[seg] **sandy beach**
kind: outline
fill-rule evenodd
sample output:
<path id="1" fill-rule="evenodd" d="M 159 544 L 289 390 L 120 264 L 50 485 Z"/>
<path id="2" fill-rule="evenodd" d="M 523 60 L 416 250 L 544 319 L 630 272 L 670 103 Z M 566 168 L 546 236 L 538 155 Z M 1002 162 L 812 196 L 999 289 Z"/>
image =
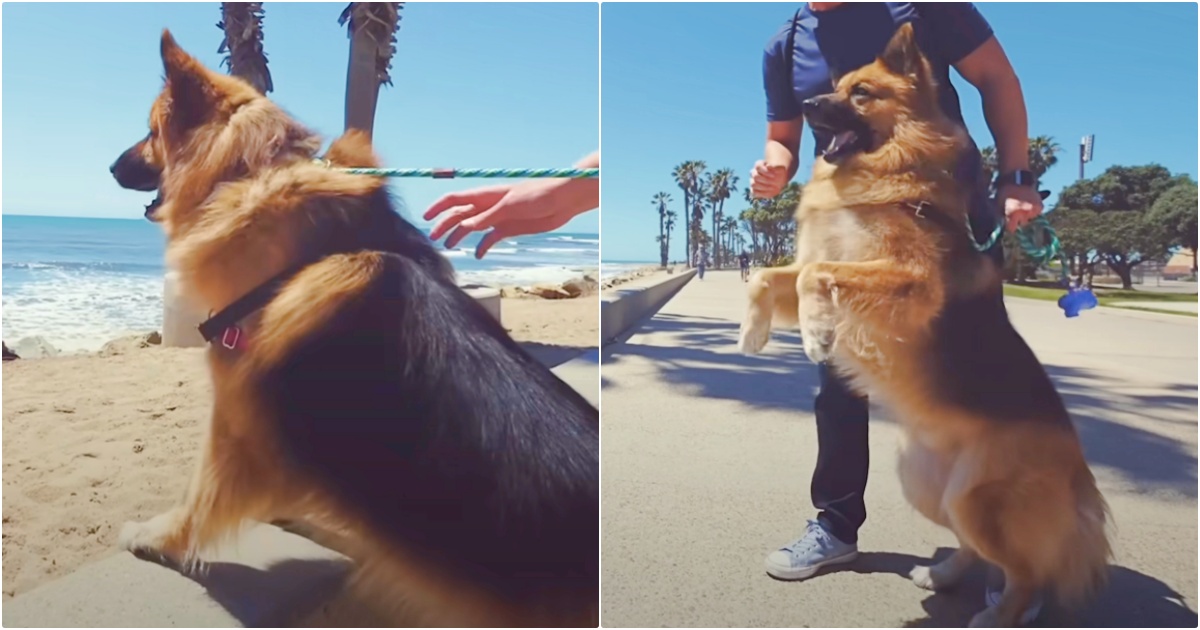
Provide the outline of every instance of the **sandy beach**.
<path id="1" fill-rule="evenodd" d="M 84 564 L 117 552 L 114 540 L 123 521 L 146 519 L 170 507 L 184 492 L 210 405 L 210 387 L 201 349 L 141 348 L 124 342 L 107 354 L 17 360 L 3 363 L 3 594 L 6 599 L 67 573 Z M 574 299 L 504 298 L 501 317 L 512 335 L 545 361 L 558 364 L 597 344 L 599 325 L 597 298 L 593 295 Z"/>

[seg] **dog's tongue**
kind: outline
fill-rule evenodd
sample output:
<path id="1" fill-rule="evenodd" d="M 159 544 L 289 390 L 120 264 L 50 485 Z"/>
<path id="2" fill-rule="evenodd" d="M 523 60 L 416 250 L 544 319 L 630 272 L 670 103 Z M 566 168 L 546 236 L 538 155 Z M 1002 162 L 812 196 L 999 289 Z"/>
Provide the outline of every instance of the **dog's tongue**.
<path id="1" fill-rule="evenodd" d="M 834 156 L 838 154 L 856 139 L 856 132 L 847 130 L 836 133 L 825 153 L 828 156 Z"/>

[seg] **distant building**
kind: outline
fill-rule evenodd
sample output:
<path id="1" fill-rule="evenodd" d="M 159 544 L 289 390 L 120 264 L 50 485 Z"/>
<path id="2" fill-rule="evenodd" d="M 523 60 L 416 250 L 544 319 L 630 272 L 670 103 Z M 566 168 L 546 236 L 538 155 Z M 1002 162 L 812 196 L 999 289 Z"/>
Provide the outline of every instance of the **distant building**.
<path id="1" fill-rule="evenodd" d="M 1194 261 L 1192 252 L 1181 250 L 1171 257 L 1161 270 L 1161 276 L 1165 279 L 1177 279 L 1191 276 Z"/>

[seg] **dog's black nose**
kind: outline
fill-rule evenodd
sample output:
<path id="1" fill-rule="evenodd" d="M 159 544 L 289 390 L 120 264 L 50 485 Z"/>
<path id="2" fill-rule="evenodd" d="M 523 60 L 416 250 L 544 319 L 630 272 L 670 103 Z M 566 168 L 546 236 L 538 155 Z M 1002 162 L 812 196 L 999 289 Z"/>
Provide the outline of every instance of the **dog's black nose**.
<path id="1" fill-rule="evenodd" d="M 110 174 L 116 175 L 115 174 L 119 160 L 118 161 L 114 161 L 110 166 Z"/>
<path id="2" fill-rule="evenodd" d="M 801 103 L 803 113 L 810 114 L 818 111 L 822 108 L 823 101 L 820 97 L 808 98 Z"/>

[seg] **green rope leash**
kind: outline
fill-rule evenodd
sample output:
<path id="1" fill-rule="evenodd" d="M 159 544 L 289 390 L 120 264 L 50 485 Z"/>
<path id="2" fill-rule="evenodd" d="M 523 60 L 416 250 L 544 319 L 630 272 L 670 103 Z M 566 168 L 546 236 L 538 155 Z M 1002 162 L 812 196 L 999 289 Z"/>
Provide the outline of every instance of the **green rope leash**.
<path id="1" fill-rule="evenodd" d="M 1017 229 L 1015 234 L 1019 245 L 1029 258 L 1039 266 L 1044 265 L 1048 266 L 1049 262 L 1055 259 L 1059 259 L 1061 275 L 1064 284 L 1069 284 L 1069 263 L 1054 229 L 1044 215 L 1040 215 L 1023 226 Z M 992 232 L 987 240 L 981 244 L 972 236 L 972 242 L 978 251 L 984 252 L 992 248 L 1002 235 L 1004 227 L 1002 222 Z M 1043 236 L 1043 244 L 1038 244 L 1034 237 L 1037 230 L 1040 230 Z"/>
<path id="2" fill-rule="evenodd" d="M 593 179 L 599 177 L 599 168 L 547 168 L 501 169 L 472 168 L 468 169 L 438 168 L 338 168 L 337 170 L 351 174 L 385 177 L 431 178 L 436 179 L 469 178 L 550 178 Z M 316 161 L 328 167 L 329 163 L 323 160 Z"/>

